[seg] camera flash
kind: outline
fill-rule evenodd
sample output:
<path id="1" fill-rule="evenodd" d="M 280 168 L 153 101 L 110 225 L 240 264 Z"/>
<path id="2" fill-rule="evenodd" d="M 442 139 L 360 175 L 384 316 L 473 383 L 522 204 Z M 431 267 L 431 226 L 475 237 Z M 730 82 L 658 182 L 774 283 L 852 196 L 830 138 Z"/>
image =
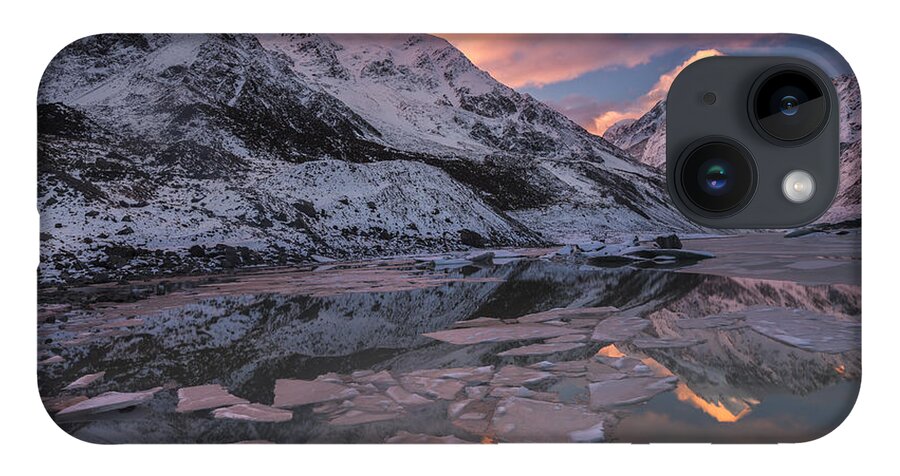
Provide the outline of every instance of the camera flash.
<path id="1" fill-rule="evenodd" d="M 809 200 L 815 194 L 815 182 L 812 176 L 808 172 L 800 170 L 795 170 L 786 174 L 782 182 L 782 190 L 785 197 L 790 201 L 796 203 L 803 203 Z"/>

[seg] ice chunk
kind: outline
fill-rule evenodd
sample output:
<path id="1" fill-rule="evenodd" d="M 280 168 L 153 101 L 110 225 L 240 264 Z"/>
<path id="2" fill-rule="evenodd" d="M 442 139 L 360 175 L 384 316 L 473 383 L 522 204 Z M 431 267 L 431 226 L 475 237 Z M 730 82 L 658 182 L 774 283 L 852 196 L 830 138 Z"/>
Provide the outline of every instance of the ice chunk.
<path id="1" fill-rule="evenodd" d="M 465 255 L 464 259 L 477 263 L 489 262 L 495 256 L 494 252 L 490 251 L 478 251 Z"/>
<path id="2" fill-rule="evenodd" d="M 702 339 L 665 338 L 635 338 L 632 342 L 633 345 L 641 349 L 664 349 L 689 347 L 706 342 Z"/>
<path id="3" fill-rule="evenodd" d="M 506 357 L 509 356 L 519 356 L 542 355 L 550 354 L 572 350 L 578 348 L 584 347 L 586 344 L 576 343 L 545 343 L 543 344 L 532 344 L 514 348 L 497 354 L 497 355 Z"/>
<path id="4" fill-rule="evenodd" d="M 770 308 L 762 307 L 750 309 L 744 312 L 746 325 L 757 332 L 780 342 L 809 351 L 835 354 L 859 349 L 861 341 L 861 327 L 859 323 L 800 309 Z"/>
<path id="5" fill-rule="evenodd" d="M 82 389 L 87 387 L 96 381 L 102 379 L 106 372 L 102 371 L 96 373 L 84 375 L 73 382 L 64 387 L 64 390 L 71 390 Z"/>
<path id="6" fill-rule="evenodd" d="M 359 395 L 358 391 L 345 385 L 326 381 L 313 381 L 289 379 L 277 379 L 275 387 L 274 407 L 287 408 L 334 400 L 340 400 L 351 399 Z"/>
<path id="7" fill-rule="evenodd" d="M 178 397 L 178 403 L 176 408 L 176 412 L 180 413 L 211 409 L 220 407 L 250 403 L 248 401 L 230 394 L 226 388 L 216 384 L 208 384 L 199 386 L 180 388 L 177 393 Z"/>
<path id="8" fill-rule="evenodd" d="M 629 339 L 649 325 L 649 321 L 641 318 L 630 316 L 626 317 L 614 316 L 601 321 L 594 329 L 591 339 L 594 341 L 606 344 Z"/>
<path id="9" fill-rule="evenodd" d="M 431 404 L 432 401 L 420 395 L 410 392 L 399 386 L 394 386 L 387 389 L 385 393 L 397 403 L 405 407 L 413 407 Z"/>
<path id="10" fill-rule="evenodd" d="M 559 308 L 541 312 L 525 315 L 517 318 L 517 322 L 522 323 L 539 323 L 553 320 L 566 319 L 598 319 L 606 317 L 619 310 L 617 308 L 609 306 L 602 307 L 572 308 Z"/>
<path id="11" fill-rule="evenodd" d="M 513 442 L 560 442 L 583 441 L 587 438 L 602 439 L 602 428 L 606 415 L 590 411 L 582 405 L 568 405 L 517 397 L 510 397 L 500 401 L 492 419 L 492 427 L 497 437 L 504 441 Z"/>
<path id="12" fill-rule="evenodd" d="M 231 419 L 255 422 L 283 422 L 290 421 L 293 417 L 293 412 L 290 411 L 256 403 L 245 403 L 222 408 L 218 408 L 212 411 L 213 417 L 217 419 Z"/>
<path id="13" fill-rule="evenodd" d="M 634 404 L 646 401 L 660 393 L 674 389 L 677 381 L 675 377 L 631 377 L 622 379 L 605 380 L 589 384 L 590 398 L 590 408 L 594 410 L 601 410 L 611 407 Z"/>
<path id="14" fill-rule="evenodd" d="M 410 392 L 434 398 L 446 400 L 453 400 L 460 391 L 465 387 L 464 383 L 458 380 L 452 379 L 421 377 L 405 375 L 400 378 L 400 383 L 404 389 Z"/>
<path id="15" fill-rule="evenodd" d="M 75 417 L 100 413 L 127 408 L 149 401 L 163 387 L 156 387 L 151 389 L 143 391 L 127 393 L 117 392 L 107 392 L 65 408 L 58 413 L 57 416 Z"/>
<path id="16" fill-rule="evenodd" d="M 402 444 L 455 444 L 470 443 L 453 435 L 437 436 L 418 433 L 411 433 L 404 431 L 400 431 L 395 435 L 387 439 L 385 443 Z"/>
<path id="17" fill-rule="evenodd" d="M 557 378 L 551 373 L 533 369 L 509 365 L 501 368 L 495 375 L 491 382 L 491 386 L 510 386 L 514 387 L 537 384 Z"/>
<path id="18" fill-rule="evenodd" d="M 488 342 L 492 343 L 522 340 L 530 340 L 547 338 L 576 333 L 579 331 L 562 327 L 539 324 L 510 324 L 504 325 L 488 326 L 446 330 L 423 334 L 428 337 L 458 345 L 467 345 Z"/>
<path id="19" fill-rule="evenodd" d="M 577 443 L 581 442 L 585 443 L 596 442 L 603 442 L 605 437 L 604 430 L 604 425 L 602 422 L 587 429 L 574 431 L 569 433 L 570 440 Z"/>

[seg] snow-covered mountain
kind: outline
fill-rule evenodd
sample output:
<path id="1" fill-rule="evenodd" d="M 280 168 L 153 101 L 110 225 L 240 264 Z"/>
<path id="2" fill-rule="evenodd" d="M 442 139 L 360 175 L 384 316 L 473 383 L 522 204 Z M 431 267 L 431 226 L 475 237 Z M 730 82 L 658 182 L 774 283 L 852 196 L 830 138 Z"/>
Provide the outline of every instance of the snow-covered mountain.
<path id="1" fill-rule="evenodd" d="M 434 251 L 479 246 L 535 245 L 618 233 L 693 228 L 667 203 L 662 176 L 533 98 L 499 84 L 443 39 L 421 35 L 386 36 L 102 35 L 79 40 L 62 50 L 46 69 L 39 92 L 39 208 L 41 212 L 41 281 L 100 280 L 144 274 L 187 272 L 262 264 L 305 262 L 315 259 Z"/>
<path id="2" fill-rule="evenodd" d="M 861 99 L 858 81 L 854 75 L 843 75 L 833 79 L 840 99 L 840 136 L 841 146 L 840 164 L 841 174 L 838 192 L 832 207 L 820 221 L 827 222 L 835 222 L 860 218 L 861 210 Z"/>
<path id="3" fill-rule="evenodd" d="M 854 75 L 842 75 L 833 79 L 837 91 L 840 104 L 840 132 L 841 148 L 840 165 L 841 175 L 838 193 L 833 205 L 819 221 L 826 222 L 838 222 L 860 218 L 861 188 L 861 169 L 860 165 L 861 151 L 860 100 L 859 85 Z M 663 99 L 638 119 L 625 119 L 614 124 L 603 134 L 603 138 L 625 151 L 636 160 L 664 171 L 666 162 L 665 138 L 666 134 L 666 103 Z"/>
<path id="4" fill-rule="evenodd" d="M 658 102 L 646 113 L 637 119 L 625 119 L 614 124 L 604 133 L 603 137 L 629 154 L 638 161 L 656 168 L 664 169 L 666 160 L 666 102 L 663 100 Z"/>
<path id="5" fill-rule="evenodd" d="M 426 35 L 266 35 L 259 38 L 265 48 L 283 53 L 292 60 L 294 70 L 337 98 L 381 132 L 380 141 L 390 147 L 414 153 L 424 152 L 443 160 L 431 162 L 482 193 L 483 197 L 553 242 L 585 238 L 599 230 L 623 231 L 658 228 L 660 224 L 691 228 L 681 216 L 668 207 L 661 176 L 633 161 L 618 149 L 527 94 L 521 94 L 497 81 L 471 63 L 463 54 L 444 39 Z"/>

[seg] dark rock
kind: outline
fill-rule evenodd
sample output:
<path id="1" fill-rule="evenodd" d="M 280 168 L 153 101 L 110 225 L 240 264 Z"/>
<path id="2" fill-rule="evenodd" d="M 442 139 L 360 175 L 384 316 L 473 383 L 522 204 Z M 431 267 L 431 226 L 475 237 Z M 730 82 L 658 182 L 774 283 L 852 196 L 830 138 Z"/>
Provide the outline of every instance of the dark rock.
<path id="1" fill-rule="evenodd" d="M 478 233 L 474 231 L 466 229 L 460 229 L 459 232 L 459 239 L 462 244 L 473 247 L 480 248 L 485 247 L 485 239 Z"/>
<path id="2" fill-rule="evenodd" d="M 116 231 L 116 235 L 129 235 L 134 233 L 134 231 L 131 227 L 127 226 L 124 227 L 117 232 Z"/>
<path id="3" fill-rule="evenodd" d="M 304 200 L 299 200 L 291 205 L 299 212 L 313 219 L 316 215 L 316 210 L 314 206 L 311 202 Z"/>
<path id="4" fill-rule="evenodd" d="M 206 253 L 203 247 L 199 245 L 194 245 L 189 248 L 189 252 L 190 256 L 197 258 L 201 258 L 205 256 L 207 254 Z"/>
<path id="5" fill-rule="evenodd" d="M 132 218 L 130 215 L 126 215 L 122 217 L 121 221 L 124 222 L 132 222 Z"/>
<path id="6" fill-rule="evenodd" d="M 40 240 L 41 242 L 48 241 L 52 239 L 53 239 L 53 235 L 47 232 L 41 232 L 40 235 Z"/>
<path id="7" fill-rule="evenodd" d="M 678 236 L 674 234 L 664 235 L 655 237 L 655 242 L 659 248 L 666 249 L 682 249 L 683 245 L 681 241 Z"/>

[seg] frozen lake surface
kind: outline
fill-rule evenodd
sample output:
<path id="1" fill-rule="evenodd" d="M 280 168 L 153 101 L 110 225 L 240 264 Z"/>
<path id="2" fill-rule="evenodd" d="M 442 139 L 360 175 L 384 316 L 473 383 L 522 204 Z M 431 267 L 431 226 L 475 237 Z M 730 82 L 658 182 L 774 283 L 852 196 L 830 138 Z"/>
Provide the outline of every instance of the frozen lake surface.
<path id="1" fill-rule="evenodd" d="M 39 311 L 39 385 L 44 404 L 64 430 L 83 440 L 98 442 L 490 442 L 539 441 L 796 441 L 818 437 L 843 418 L 854 401 L 860 379 L 860 234 L 854 230 L 846 234 L 818 233 L 795 238 L 770 233 L 684 241 L 686 248 L 716 255 L 688 266 L 586 265 L 548 257 L 546 249 L 468 256 L 475 263 L 400 258 L 220 275 L 42 290 Z"/>

